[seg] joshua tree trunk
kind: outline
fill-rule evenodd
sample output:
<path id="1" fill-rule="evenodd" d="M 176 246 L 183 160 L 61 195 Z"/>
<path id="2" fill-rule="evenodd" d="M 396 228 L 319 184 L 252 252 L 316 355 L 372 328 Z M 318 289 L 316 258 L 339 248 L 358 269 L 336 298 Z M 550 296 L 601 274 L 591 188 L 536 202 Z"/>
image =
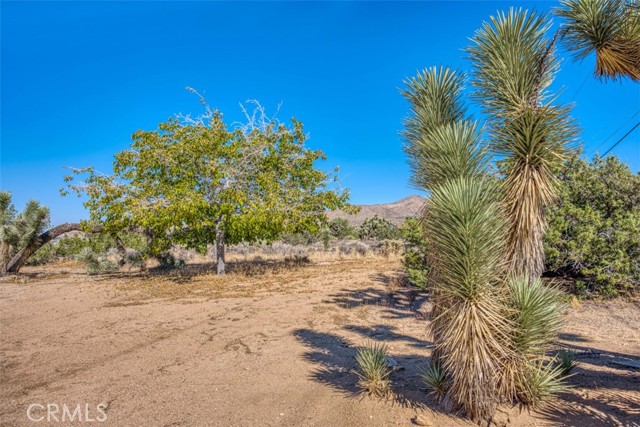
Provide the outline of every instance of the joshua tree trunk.
<path id="1" fill-rule="evenodd" d="M 216 270 L 218 275 L 224 275 L 226 266 L 225 261 L 225 254 L 224 231 L 218 223 L 216 226 Z"/>
<path id="2" fill-rule="evenodd" d="M 4 275 L 6 272 L 9 260 L 9 256 L 11 251 L 11 245 L 8 244 L 3 242 L 0 242 L 0 275 Z"/>
<path id="3" fill-rule="evenodd" d="M 34 253 L 41 247 L 52 240 L 70 231 L 81 231 L 81 225 L 78 223 L 65 223 L 52 228 L 42 233 L 34 243 L 20 250 L 9 262 L 7 268 L 7 273 L 18 273 L 20 269 L 30 256 Z"/>

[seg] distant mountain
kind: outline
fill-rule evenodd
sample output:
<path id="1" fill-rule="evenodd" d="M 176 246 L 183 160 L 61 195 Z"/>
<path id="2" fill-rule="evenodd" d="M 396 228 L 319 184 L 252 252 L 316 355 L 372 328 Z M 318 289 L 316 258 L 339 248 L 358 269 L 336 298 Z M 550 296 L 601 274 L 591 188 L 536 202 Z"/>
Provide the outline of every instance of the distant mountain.
<path id="1" fill-rule="evenodd" d="M 407 217 L 415 216 L 419 213 L 427 199 L 418 195 L 413 195 L 395 202 L 383 204 L 363 205 L 358 205 L 360 209 L 359 213 L 352 215 L 347 214 L 339 210 L 327 213 L 329 220 L 336 218 L 345 218 L 353 225 L 358 226 L 363 223 L 365 219 L 377 215 L 384 218 L 399 226 Z"/>

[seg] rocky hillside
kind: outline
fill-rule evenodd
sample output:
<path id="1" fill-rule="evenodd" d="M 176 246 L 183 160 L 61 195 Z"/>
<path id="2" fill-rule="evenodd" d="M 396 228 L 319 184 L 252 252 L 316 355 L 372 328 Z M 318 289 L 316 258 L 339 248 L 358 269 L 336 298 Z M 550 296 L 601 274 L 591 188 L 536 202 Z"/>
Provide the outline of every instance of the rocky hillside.
<path id="1" fill-rule="evenodd" d="M 417 195 L 413 195 L 394 202 L 385 204 L 359 205 L 360 209 L 359 213 L 352 215 L 348 215 L 341 211 L 335 211 L 328 214 L 329 219 L 340 218 L 347 218 L 351 224 L 357 226 L 363 223 L 366 218 L 376 215 L 384 218 L 397 225 L 399 225 L 408 217 L 417 215 L 427 198 Z"/>

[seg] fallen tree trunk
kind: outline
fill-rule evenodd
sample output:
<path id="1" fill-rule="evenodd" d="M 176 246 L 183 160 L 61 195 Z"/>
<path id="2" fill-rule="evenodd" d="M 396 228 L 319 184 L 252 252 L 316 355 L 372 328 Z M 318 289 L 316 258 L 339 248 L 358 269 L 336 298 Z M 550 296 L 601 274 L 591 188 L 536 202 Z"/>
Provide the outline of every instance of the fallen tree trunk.
<path id="1" fill-rule="evenodd" d="M 35 243 L 22 249 L 8 262 L 7 273 L 18 273 L 20 269 L 29 258 L 32 255 L 41 247 L 52 240 L 66 233 L 73 231 L 82 231 L 82 227 L 80 223 L 66 223 L 54 227 L 42 233 Z M 92 230 L 92 232 L 99 232 L 102 227 L 97 227 Z"/>

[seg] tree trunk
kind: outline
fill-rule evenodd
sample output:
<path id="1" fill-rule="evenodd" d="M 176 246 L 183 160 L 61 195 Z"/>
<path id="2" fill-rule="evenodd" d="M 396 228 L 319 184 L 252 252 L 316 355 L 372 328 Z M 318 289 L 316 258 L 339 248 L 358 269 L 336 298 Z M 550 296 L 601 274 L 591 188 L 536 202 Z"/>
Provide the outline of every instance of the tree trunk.
<path id="1" fill-rule="evenodd" d="M 113 235 L 116 247 L 116 248 L 121 258 L 118 262 L 119 267 L 123 267 L 125 265 L 126 261 L 126 249 L 123 242 L 117 234 Z"/>
<path id="2" fill-rule="evenodd" d="M 225 261 L 225 253 L 224 232 L 221 228 L 219 224 L 216 227 L 216 270 L 218 275 L 224 275 L 226 266 Z"/>
<path id="3" fill-rule="evenodd" d="M 3 242 L 0 242 L 0 275 L 4 275 L 6 272 L 9 260 L 9 256 L 11 251 L 11 245 L 8 244 Z"/>
<path id="4" fill-rule="evenodd" d="M 20 250 L 9 262 L 7 268 L 7 273 L 18 273 L 20 269 L 32 254 L 36 252 L 41 247 L 52 240 L 62 235 L 71 231 L 82 231 L 81 224 L 77 223 L 65 223 L 52 228 L 41 234 L 35 243 Z M 100 231 L 101 227 L 96 228 L 92 231 Z"/>

